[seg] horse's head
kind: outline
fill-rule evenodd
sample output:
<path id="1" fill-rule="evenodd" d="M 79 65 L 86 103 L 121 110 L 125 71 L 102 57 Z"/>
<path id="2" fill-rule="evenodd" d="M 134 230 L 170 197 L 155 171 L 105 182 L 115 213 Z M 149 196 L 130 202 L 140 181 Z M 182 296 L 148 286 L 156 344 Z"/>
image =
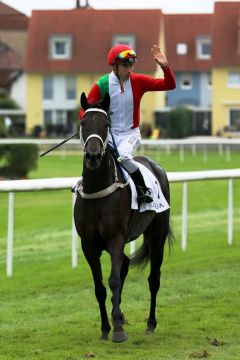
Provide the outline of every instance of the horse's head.
<path id="1" fill-rule="evenodd" d="M 108 142 L 109 128 L 109 121 L 107 113 L 110 103 L 110 98 L 107 92 L 102 102 L 95 104 L 89 104 L 86 97 L 85 93 L 81 93 L 81 105 L 85 113 L 81 123 L 80 133 L 80 137 L 82 145 L 85 155 L 85 162 L 87 167 L 92 170 L 99 167 L 106 148 Z"/>

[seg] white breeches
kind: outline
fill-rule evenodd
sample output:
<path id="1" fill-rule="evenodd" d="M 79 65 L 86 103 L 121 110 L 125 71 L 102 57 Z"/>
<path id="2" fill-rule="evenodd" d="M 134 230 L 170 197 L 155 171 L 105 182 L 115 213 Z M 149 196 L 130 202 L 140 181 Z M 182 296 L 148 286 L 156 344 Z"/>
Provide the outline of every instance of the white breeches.
<path id="1" fill-rule="evenodd" d="M 120 132 L 112 130 L 116 146 L 118 150 L 119 156 L 118 161 L 122 163 L 122 165 L 130 174 L 134 172 L 138 169 L 138 164 L 133 158 L 134 153 L 140 145 L 141 141 L 141 136 L 139 128 L 135 128 L 137 129 L 134 129 L 129 132 Z M 113 142 L 110 134 L 110 137 L 109 144 L 114 148 Z"/>

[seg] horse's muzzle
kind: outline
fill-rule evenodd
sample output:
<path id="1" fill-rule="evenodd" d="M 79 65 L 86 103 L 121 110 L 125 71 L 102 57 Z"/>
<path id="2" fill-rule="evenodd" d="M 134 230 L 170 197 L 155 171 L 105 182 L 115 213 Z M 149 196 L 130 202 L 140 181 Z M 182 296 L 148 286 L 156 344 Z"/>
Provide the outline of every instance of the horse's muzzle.
<path id="1" fill-rule="evenodd" d="M 100 166 L 102 158 L 102 154 L 100 152 L 96 151 L 97 152 L 87 152 L 85 155 L 85 162 L 88 169 L 93 170 L 97 169 Z"/>

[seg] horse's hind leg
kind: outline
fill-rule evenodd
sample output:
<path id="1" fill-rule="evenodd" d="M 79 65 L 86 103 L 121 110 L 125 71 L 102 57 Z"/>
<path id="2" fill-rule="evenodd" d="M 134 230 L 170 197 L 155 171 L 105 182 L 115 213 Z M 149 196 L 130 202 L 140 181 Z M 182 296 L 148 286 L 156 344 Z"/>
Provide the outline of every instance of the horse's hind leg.
<path id="1" fill-rule="evenodd" d="M 103 340 L 108 340 L 108 335 L 111 329 L 108 318 L 106 308 L 106 302 L 107 294 L 105 286 L 103 285 L 102 272 L 100 260 L 101 252 L 97 253 L 96 249 L 93 250 L 95 251 L 89 251 L 82 246 L 84 254 L 88 262 L 91 269 L 94 281 L 95 287 L 95 295 L 99 304 L 99 306 L 101 317 L 101 329 L 102 333 L 100 339 Z"/>
<path id="2" fill-rule="evenodd" d="M 121 304 L 121 299 L 122 291 L 125 280 L 128 273 L 130 261 L 128 257 L 124 254 L 123 255 L 123 261 L 121 271 L 120 278 L 121 276 L 121 281 L 120 298 L 120 302 Z"/>
<path id="3" fill-rule="evenodd" d="M 128 273 L 130 261 L 128 257 L 124 254 L 123 253 L 124 258 L 123 259 L 123 263 L 122 265 L 120 277 L 121 277 L 121 281 L 120 298 L 119 302 L 121 305 L 121 299 L 123 287 L 124 283 Z M 123 313 L 122 311 L 122 316 L 123 324 L 125 324 L 125 318 Z"/>
<path id="4" fill-rule="evenodd" d="M 144 234 L 147 238 L 149 244 L 150 250 L 150 273 L 148 279 L 151 296 L 150 311 L 148 319 L 147 324 L 146 334 L 152 334 L 157 325 L 155 313 L 156 307 L 156 299 L 158 291 L 160 287 L 161 266 L 163 261 L 164 249 L 164 244 L 168 234 L 169 230 L 168 224 L 167 211 L 165 214 L 163 213 L 156 216 L 152 223 Z M 166 216 L 165 222 L 159 221 L 161 215 L 162 217 L 161 221 Z"/>

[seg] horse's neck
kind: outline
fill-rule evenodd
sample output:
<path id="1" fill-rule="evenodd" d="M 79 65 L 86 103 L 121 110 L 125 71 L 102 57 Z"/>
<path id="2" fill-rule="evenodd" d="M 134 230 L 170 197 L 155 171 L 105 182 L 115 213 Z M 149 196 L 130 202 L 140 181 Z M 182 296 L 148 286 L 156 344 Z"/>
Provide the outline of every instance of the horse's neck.
<path id="1" fill-rule="evenodd" d="M 92 193 L 100 191 L 113 184 L 114 180 L 115 180 L 114 175 L 114 165 L 112 156 L 108 147 L 107 148 L 100 165 L 98 169 L 93 170 L 89 170 L 86 166 L 84 160 L 83 167 L 83 191 L 87 193 Z"/>

